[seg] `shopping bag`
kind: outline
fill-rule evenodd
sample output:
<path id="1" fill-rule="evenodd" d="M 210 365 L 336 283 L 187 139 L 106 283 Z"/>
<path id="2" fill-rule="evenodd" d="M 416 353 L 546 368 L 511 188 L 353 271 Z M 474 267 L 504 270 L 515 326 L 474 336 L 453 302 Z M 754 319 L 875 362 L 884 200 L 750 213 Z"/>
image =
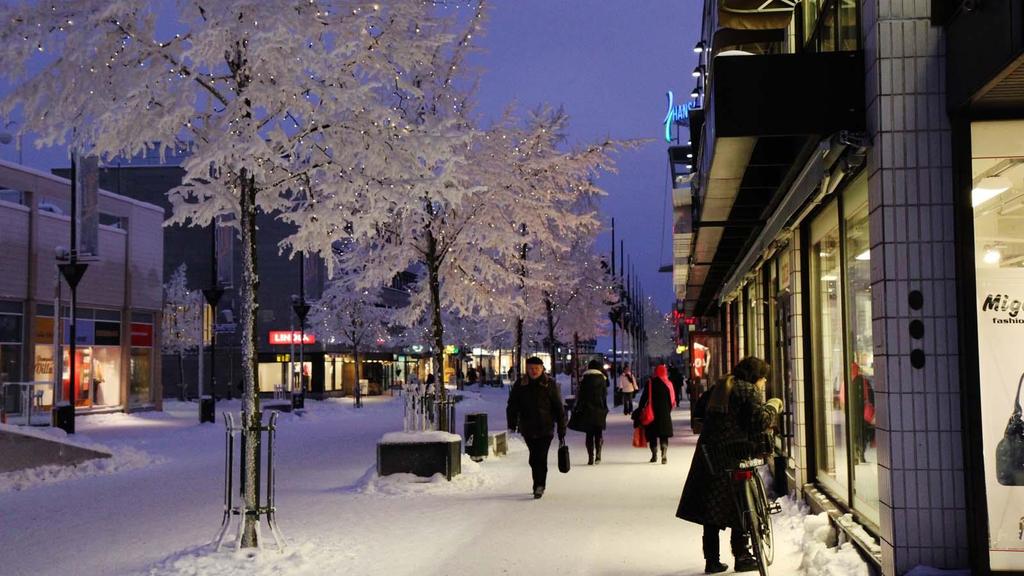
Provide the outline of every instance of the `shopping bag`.
<path id="1" fill-rule="evenodd" d="M 647 441 L 645 432 L 644 428 L 633 428 L 633 435 L 632 446 L 639 448 L 647 448 Z"/>
<path id="2" fill-rule="evenodd" d="M 567 473 L 570 469 L 570 462 L 569 447 L 563 442 L 561 442 L 558 451 L 558 468 L 561 473 Z"/>

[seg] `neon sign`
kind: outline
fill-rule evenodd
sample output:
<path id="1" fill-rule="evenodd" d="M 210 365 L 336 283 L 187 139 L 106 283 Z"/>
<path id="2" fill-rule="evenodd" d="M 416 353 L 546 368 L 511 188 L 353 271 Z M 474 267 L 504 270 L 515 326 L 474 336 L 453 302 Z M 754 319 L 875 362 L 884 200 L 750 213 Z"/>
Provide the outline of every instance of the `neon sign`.
<path id="1" fill-rule="evenodd" d="M 304 344 L 312 344 L 316 342 L 315 335 L 307 332 L 303 334 L 301 331 L 269 331 L 269 341 L 271 345 Z"/>
<path id="2" fill-rule="evenodd" d="M 671 127 L 673 124 L 684 125 L 688 125 L 688 112 L 692 107 L 692 103 L 688 103 L 679 105 L 674 105 L 672 91 L 667 91 L 668 107 L 666 115 L 664 119 L 665 133 L 665 138 L 666 142 L 671 142 Z"/>

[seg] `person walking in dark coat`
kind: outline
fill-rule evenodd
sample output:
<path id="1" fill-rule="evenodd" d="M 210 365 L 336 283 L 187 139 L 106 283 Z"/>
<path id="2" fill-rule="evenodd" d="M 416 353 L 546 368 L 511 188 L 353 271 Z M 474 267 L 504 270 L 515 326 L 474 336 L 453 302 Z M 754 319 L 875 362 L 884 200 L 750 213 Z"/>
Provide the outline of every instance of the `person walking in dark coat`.
<path id="1" fill-rule="evenodd" d="M 594 359 L 588 363 L 588 368 L 582 376 L 569 424 L 570 428 L 586 433 L 586 447 L 588 455 L 588 465 L 599 464 L 601 460 L 603 441 L 603 431 L 606 427 L 606 422 L 608 411 L 607 398 L 608 380 L 602 370 L 603 364 L 600 360 Z"/>
<path id="2" fill-rule="evenodd" d="M 756 571 L 758 566 L 749 549 L 749 534 L 744 532 L 742 520 L 734 502 L 733 490 L 738 488 L 729 476 L 718 471 L 713 475 L 704 456 L 704 446 L 714 447 L 739 442 L 749 442 L 753 451 L 771 450 L 771 436 L 769 430 L 773 425 L 782 406 L 782 401 L 774 397 L 766 402 L 762 400 L 769 368 L 764 361 L 755 357 L 747 357 L 738 363 L 731 374 L 710 389 L 706 417 L 689 473 L 685 483 L 676 514 L 677 518 L 704 525 L 703 550 L 706 563 L 705 573 L 724 572 L 729 567 L 719 561 L 719 532 L 727 527 L 731 529 L 730 542 L 735 562 L 735 572 Z M 726 468 L 737 466 L 740 456 L 732 455 L 736 461 L 716 463 L 717 467 Z"/>
<path id="3" fill-rule="evenodd" d="M 671 418 L 671 411 L 675 403 L 675 394 L 673 386 L 668 377 L 668 372 L 665 364 L 660 364 L 655 369 L 655 373 L 647 382 L 642 393 L 637 410 L 641 418 L 640 424 L 644 426 L 646 435 L 652 454 L 651 463 L 657 462 L 659 445 L 661 449 L 661 464 L 667 464 L 667 456 L 668 438 L 673 437 L 673 426 Z M 650 403 L 653 413 L 653 418 L 649 421 L 644 421 L 644 415 Z"/>
<path id="4" fill-rule="evenodd" d="M 564 442 L 566 430 L 566 418 L 560 391 L 554 380 L 545 374 L 543 361 L 534 355 L 526 360 L 526 377 L 519 379 L 511 389 L 506 410 L 508 428 L 512 432 L 518 431 L 523 437 L 529 449 L 529 458 L 533 479 L 533 495 L 536 500 L 543 496 L 546 484 L 548 453 L 553 437 L 553 432 L 556 426 L 560 444 Z"/>

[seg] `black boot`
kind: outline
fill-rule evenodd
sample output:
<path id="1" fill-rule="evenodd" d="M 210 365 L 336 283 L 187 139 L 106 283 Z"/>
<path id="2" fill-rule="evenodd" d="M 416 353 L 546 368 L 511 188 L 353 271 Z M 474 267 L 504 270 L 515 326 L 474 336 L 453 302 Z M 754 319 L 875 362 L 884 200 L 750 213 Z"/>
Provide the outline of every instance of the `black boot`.
<path id="1" fill-rule="evenodd" d="M 595 440 L 593 436 L 588 433 L 586 439 L 585 444 L 588 456 L 588 465 L 594 465 L 594 448 Z"/>
<path id="2" fill-rule="evenodd" d="M 603 444 L 603 437 L 598 437 L 596 440 L 596 454 L 595 463 L 600 465 L 601 460 L 601 456 Z"/>
<path id="3" fill-rule="evenodd" d="M 706 561 L 704 574 L 711 574 L 724 572 L 728 570 L 728 565 L 724 564 L 719 561 Z"/>
<path id="4" fill-rule="evenodd" d="M 667 464 L 667 450 L 668 442 L 667 438 L 662 438 L 664 439 L 660 439 L 660 444 L 662 456 L 661 459 L 661 464 Z"/>
<path id="5" fill-rule="evenodd" d="M 657 458 L 658 446 L 656 442 L 650 442 L 650 444 L 652 455 L 649 461 L 651 463 L 657 463 Z"/>

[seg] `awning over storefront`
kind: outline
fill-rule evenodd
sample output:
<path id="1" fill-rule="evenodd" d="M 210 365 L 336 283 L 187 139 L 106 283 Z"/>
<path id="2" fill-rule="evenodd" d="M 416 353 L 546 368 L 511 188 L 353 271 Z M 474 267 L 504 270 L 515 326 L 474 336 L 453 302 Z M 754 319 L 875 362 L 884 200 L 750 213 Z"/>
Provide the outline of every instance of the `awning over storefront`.
<path id="1" fill-rule="evenodd" d="M 719 0 L 719 27 L 742 30 L 764 30 L 785 29 L 790 23 L 797 0 Z"/>
<path id="2" fill-rule="evenodd" d="M 1017 2 L 987 2 L 982 10 L 955 10 L 947 22 L 947 105 L 951 111 L 966 107 L 976 115 L 995 115 L 1024 110 L 1024 36 L 1020 32 L 1024 24 L 1024 4 Z"/>
<path id="3" fill-rule="evenodd" d="M 844 130 L 864 130 L 863 56 L 859 53 L 842 53 L 717 57 L 712 67 L 712 88 L 706 110 L 704 137 L 700 142 L 698 176 L 695 180 L 695 238 L 684 300 L 685 314 L 697 316 L 709 314 L 722 287 L 749 248 L 824 135 Z"/>

